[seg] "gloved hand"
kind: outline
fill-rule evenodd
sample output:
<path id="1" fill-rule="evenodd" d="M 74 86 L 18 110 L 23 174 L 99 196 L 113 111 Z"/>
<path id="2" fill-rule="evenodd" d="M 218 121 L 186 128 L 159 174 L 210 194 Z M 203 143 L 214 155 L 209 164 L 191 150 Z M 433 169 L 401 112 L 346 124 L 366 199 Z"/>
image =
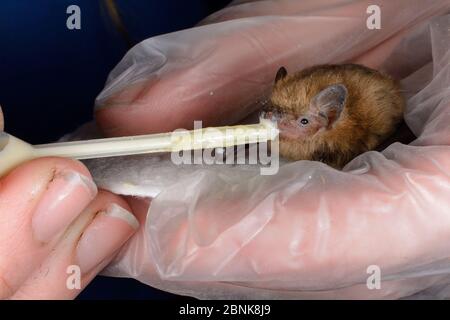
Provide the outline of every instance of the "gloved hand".
<path id="1" fill-rule="evenodd" d="M 403 80 L 408 103 L 405 120 L 418 138 L 411 145 L 393 144 L 381 153 L 373 151 L 357 157 L 340 172 L 318 162 L 300 161 L 283 166 L 276 176 L 259 176 L 243 179 L 238 170 L 230 169 L 227 176 L 210 173 L 181 180 L 161 192 L 152 202 L 147 216 L 148 201 L 140 200 L 133 203 L 133 208 L 146 223 L 131 240 L 108 269 L 108 275 L 130 276 L 162 289 L 203 298 L 392 298 L 405 297 L 430 288 L 443 295 L 449 280 L 450 254 L 448 247 L 450 236 L 450 126 L 450 85 L 449 42 L 450 15 L 429 22 L 431 17 L 447 13 L 450 8 L 448 1 L 409 1 L 407 5 L 401 2 L 384 1 L 332 2 L 283 0 L 237 4 L 206 19 L 203 26 L 146 40 L 131 50 L 111 73 L 106 86 L 97 101 L 96 120 L 107 135 L 140 134 L 192 127 L 194 120 L 203 120 L 204 127 L 236 123 L 258 108 L 267 95 L 276 70 L 283 65 L 293 71 L 312 65 L 350 61 L 381 69 Z M 368 30 L 366 7 L 377 3 L 381 8 L 381 30 Z M 374 269 L 381 272 L 381 288 L 372 289 L 365 284 Z"/>
<path id="2" fill-rule="evenodd" d="M 138 220 L 129 212 L 130 208 L 122 198 L 106 191 L 98 191 L 87 169 L 80 162 L 59 158 L 42 158 L 22 164 L 0 180 L 0 299 L 67 299 L 76 297 L 92 279 L 99 272 L 110 262 L 121 246 L 138 228 Z M 3 131 L 3 116 L 0 108 L 0 131 Z M 0 137 L 0 162 L 2 145 Z"/>

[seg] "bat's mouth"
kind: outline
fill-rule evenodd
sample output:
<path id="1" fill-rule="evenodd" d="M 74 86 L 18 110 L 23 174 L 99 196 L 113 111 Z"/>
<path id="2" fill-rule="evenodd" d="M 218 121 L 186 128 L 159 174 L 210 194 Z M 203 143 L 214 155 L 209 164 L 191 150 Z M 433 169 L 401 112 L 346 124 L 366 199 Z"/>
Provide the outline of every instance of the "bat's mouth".
<path id="1" fill-rule="evenodd" d="M 277 127 L 279 131 L 280 138 L 300 139 L 302 135 L 299 127 L 297 119 L 295 115 L 287 112 L 284 112 L 275 108 L 271 108 L 269 109 L 263 109 L 260 113 L 260 119 L 264 119 L 269 120 L 274 123 Z"/>

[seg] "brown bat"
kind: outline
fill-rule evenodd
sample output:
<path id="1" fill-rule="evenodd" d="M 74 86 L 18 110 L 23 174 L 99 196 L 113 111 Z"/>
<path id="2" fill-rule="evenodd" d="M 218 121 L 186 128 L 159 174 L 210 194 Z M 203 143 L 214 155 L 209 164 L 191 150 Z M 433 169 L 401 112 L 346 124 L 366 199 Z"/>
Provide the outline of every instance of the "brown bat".
<path id="1" fill-rule="evenodd" d="M 393 134 L 402 120 L 405 101 L 396 82 L 387 75 L 372 69 L 357 64 L 345 64 L 341 65 L 325 65 L 315 66 L 293 74 L 289 75 L 284 67 L 280 68 L 276 76 L 269 106 L 262 112 L 262 117 L 276 121 L 280 132 L 280 155 L 291 160 L 312 160 L 321 161 L 337 168 L 341 168 L 354 157 L 366 151 L 375 149 L 389 137 Z"/>

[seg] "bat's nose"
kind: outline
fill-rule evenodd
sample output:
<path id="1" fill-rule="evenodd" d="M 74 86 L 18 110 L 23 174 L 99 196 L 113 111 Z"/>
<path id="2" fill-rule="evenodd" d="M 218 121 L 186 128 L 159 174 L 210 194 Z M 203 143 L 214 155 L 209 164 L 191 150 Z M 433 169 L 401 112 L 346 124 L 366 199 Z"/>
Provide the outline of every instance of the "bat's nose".
<path id="1" fill-rule="evenodd" d="M 277 110 L 262 110 L 260 113 L 260 118 L 271 120 L 273 122 L 277 122 L 281 120 L 283 118 L 284 114 L 281 112 Z"/>

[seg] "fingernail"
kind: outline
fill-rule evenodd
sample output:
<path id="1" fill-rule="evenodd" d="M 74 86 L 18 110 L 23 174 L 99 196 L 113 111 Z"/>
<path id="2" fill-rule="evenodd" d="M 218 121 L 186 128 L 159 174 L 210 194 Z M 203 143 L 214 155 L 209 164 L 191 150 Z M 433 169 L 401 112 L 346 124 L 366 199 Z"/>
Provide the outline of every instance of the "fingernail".
<path id="1" fill-rule="evenodd" d="M 78 243 L 76 251 L 76 261 L 81 270 L 82 274 L 88 273 L 118 250 L 131 236 L 139 227 L 139 223 L 133 214 L 116 204 L 111 204 L 106 210 L 99 213 L 95 218 L 91 224 L 87 227 Z"/>
<path id="2" fill-rule="evenodd" d="M 57 235 L 66 229 L 73 221 L 91 201 L 97 195 L 97 187 L 90 179 L 74 171 L 62 171 L 55 174 L 52 180 L 48 185 L 44 194 L 36 206 L 32 221 L 32 226 L 34 235 L 38 240 L 46 243 L 50 241 Z"/>

